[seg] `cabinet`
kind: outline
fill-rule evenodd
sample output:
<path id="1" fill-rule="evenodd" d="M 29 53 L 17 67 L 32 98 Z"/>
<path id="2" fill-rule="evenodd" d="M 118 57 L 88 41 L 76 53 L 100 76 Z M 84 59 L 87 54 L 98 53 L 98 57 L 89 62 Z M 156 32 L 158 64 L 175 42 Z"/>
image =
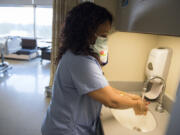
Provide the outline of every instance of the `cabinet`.
<path id="1" fill-rule="evenodd" d="M 119 31 L 131 32 L 148 33 L 165 35 L 169 35 L 180 36 L 180 0 L 118 0 L 117 5 L 117 12 L 115 20 L 116 22 L 116 29 L 121 30 Z"/>

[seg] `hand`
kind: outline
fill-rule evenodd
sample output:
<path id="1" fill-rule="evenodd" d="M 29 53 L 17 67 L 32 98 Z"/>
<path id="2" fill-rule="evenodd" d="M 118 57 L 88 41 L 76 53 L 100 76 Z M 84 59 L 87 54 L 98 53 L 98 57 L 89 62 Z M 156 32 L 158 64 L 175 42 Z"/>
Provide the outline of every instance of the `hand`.
<path id="1" fill-rule="evenodd" d="M 146 115 L 148 110 L 148 105 L 149 103 L 145 101 L 139 100 L 137 100 L 137 103 L 133 108 L 136 115 Z"/>

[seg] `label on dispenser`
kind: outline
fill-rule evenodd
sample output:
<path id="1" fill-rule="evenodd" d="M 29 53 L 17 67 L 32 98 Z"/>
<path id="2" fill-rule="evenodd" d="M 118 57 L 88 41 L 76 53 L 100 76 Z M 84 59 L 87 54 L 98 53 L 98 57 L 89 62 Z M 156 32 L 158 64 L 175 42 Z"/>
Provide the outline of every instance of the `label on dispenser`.
<path id="1" fill-rule="evenodd" d="M 148 68 L 149 70 L 153 70 L 153 66 L 151 62 L 149 63 L 148 64 Z"/>

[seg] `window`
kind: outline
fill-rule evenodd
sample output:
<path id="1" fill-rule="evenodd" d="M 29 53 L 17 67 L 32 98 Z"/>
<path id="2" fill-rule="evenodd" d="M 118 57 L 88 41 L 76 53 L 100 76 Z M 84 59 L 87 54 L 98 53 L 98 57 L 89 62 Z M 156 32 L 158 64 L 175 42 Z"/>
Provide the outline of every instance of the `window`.
<path id="1" fill-rule="evenodd" d="M 33 7 L 0 7 L 0 29 L 0 36 L 19 36 L 32 37 L 34 36 L 33 29 L 34 18 L 33 15 Z"/>
<path id="2" fill-rule="evenodd" d="M 52 8 L 38 8 L 37 6 L 36 11 L 36 37 L 40 39 L 44 39 L 51 40 L 52 36 Z"/>
<path id="3" fill-rule="evenodd" d="M 31 37 L 35 37 L 38 39 L 46 40 L 51 41 L 52 39 L 52 8 L 42 7 L 36 7 L 34 11 L 34 9 L 33 6 L 28 6 L 24 7 L 0 7 L 0 36 L 12 36 Z"/>

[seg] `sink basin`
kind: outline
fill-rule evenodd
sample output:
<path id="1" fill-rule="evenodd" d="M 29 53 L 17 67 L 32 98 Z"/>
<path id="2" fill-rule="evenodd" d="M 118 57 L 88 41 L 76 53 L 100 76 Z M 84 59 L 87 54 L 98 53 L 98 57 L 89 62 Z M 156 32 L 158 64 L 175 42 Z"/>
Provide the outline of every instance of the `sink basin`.
<path id="1" fill-rule="evenodd" d="M 156 121 L 153 115 L 149 110 L 147 113 L 147 115 L 135 115 L 134 110 L 132 109 L 118 110 L 120 109 L 111 109 L 111 111 L 116 120 L 124 127 L 129 128 L 127 129 L 135 130 L 141 132 L 148 132 L 154 130 L 156 127 Z"/>

